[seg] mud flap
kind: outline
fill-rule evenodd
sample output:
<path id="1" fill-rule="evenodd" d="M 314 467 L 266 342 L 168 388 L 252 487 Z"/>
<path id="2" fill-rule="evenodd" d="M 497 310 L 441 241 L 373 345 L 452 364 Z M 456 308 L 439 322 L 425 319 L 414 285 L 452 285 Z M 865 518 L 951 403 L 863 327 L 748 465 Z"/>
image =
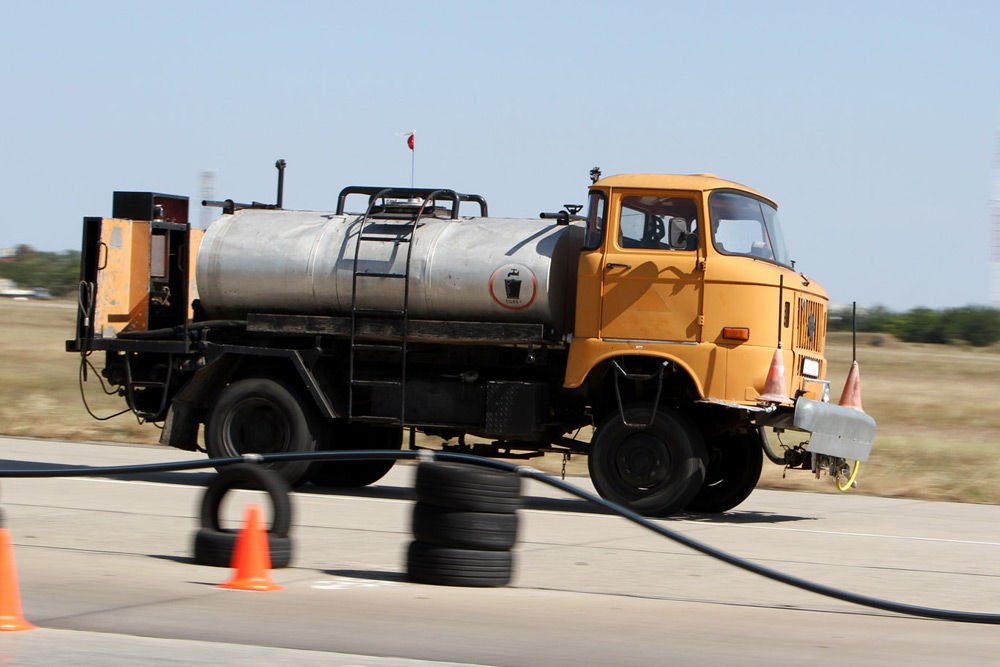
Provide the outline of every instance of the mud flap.
<path id="1" fill-rule="evenodd" d="M 161 429 L 159 443 L 185 450 L 198 451 L 197 439 L 199 426 L 199 412 L 192 406 L 180 401 L 174 400 L 168 410 L 163 429 Z"/>
<path id="2" fill-rule="evenodd" d="M 810 432 L 811 436 L 806 449 L 811 452 L 852 460 L 866 461 L 870 454 L 876 429 L 876 422 L 872 417 L 861 411 L 833 404 L 816 401 L 801 397 L 796 401 L 793 422 L 796 429 Z"/>

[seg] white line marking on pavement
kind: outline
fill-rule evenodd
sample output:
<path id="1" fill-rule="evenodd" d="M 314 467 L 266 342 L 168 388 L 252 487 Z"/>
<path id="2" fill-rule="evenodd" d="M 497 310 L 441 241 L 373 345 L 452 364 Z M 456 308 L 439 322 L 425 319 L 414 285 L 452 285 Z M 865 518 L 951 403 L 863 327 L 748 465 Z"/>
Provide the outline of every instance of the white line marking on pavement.
<path id="1" fill-rule="evenodd" d="M 1000 547 L 1000 542 L 956 539 L 907 535 L 898 535 L 809 529 L 721 522 L 707 522 L 688 520 L 670 522 L 701 527 L 721 527 L 792 532 L 809 534 L 901 540 Z M 166 486 L 178 488 L 193 488 L 189 485 L 164 482 L 150 482 L 88 477 L 57 477 L 52 479 L 69 480 L 162 487 Z M 335 498 L 339 500 L 349 500 L 395 504 L 412 502 L 404 499 L 381 498 L 347 495 L 321 495 L 308 495 L 309 500 L 321 498 Z M 582 513 L 574 513 L 575 516 L 599 517 L 610 519 L 618 519 L 617 515 Z M 525 514 L 536 512 L 549 513 L 549 510 L 522 510 Z"/>
<path id="2" fill-rule="evenodd" d="M 779 531 L 843 536 L 906 540 L 990 546 L 1000 546 L 1000 542 L 981 541 L 915 536 L 852 532 L 794 528 L 770 526 L 749 525 L 734 523 L 715 523 L 707 524 L 703 522 L 682 520 L 681 523 L 700 526 L 723 527 Z"/>
<path id="3" fill-rule="evenodd" d="M 150 482 L 135 480 L 128 480 L 99 477 L 53 477 L 44 479 L 54 479 L 116 484 L 126 484 L 150 487 L 168 487 L 190 489 L 199 489 L 204 487 L 198 484 L 182 484 L 170 482 Z M 384 498 L 335 494 L 300 494 L 293 492 L 296 497 L 311 500 L 325 498 L 333 498 L 341 500 L 353 500 L 369 502 L 397 504 L 402 503 L 412 503 L 412 501 L 404 499 Z"/>
<path id="4" fill-rule="evenodd" d="M 312 588 L 318 590 L 333 590 L 366 589 L 392 587 L 399 585 L 393 581 L 386 581 L 359 579 L 344 579 L 328 580 L 321 580 L 313 582 Z"/>

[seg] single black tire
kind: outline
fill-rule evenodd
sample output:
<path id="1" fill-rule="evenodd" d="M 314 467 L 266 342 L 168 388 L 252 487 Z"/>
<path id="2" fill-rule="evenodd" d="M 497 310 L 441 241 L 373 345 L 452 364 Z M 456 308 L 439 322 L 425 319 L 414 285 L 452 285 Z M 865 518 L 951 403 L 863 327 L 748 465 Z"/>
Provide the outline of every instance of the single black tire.
<path id="1" fill-rule="evenodd" d="M 386 475 L 396 462 L 392 459 L 380 460 L 330 461 L 317 461 L 310 466 L 307 478 L 309 482 L 320 486 L 338 488 L 354 488 L 367 486 L 376 482 Z M 402 446 L 402 427 L 377 427 L 366 424 L 349 424 L 342 421 L 329 425 L 322 450 L 399 450 Z"/>
<path id="2" fill-rule="evenodd" d="M 416 540 L 426 543 L 469 549 L 496 550 L 509 550 L 516 542 L 518 523 L 517 513 L 494 513 L 454 510 L 418 502 L 414 506 L 412 518 L 412 531 Z"/>
<path id="3" fill-rule="evenodd" d="M 291 526 L 291 505 L 288 484 L 281 475 L 258 464 L 239 463 L 223 467 L 207 486 L 202 497 L 199 514 L 201 526 L 217 532 L 232 532 L 222 529 L 219 511 L 223 498 L 231 490 L 239 488 L 266 491 L 272 508 L 271 523 L 267 530 L 269 534 L 279 537 L 287 537 Z"/>
<path id="4" fill-rule="evenodd" d="M 235 381 L 224 388 L 212 409 L 206 427 L 205 437 L 208 454 L 213 458 L 230 457 L 253 453 L 311 452 L 316 448 L 319 427 L 311 406 L 301 400 L 295 392 L 283 383 L 269 378 L 248 378 Z M 277 471 L 293 486 L 302 481 L 310 465 L 310 461 L 267 462 L 266 466 Z"/>
<path id="5" fill-rule="evenodd" d="M 230 530 L 217 530 L 203 527 L 196 532 L 193 546 L 194 560 L 197 564 L 219 567 L 232 567 L 232 560 L 236 542 L 238 538 L 238 532 Z M 267 540 L 272 568 L 283 568 L 288 567 L 291 561 L 292 549 L 292 539 L 287 536 L 280 536 L 268 533 Z"/>
<path id="6" fill-rule="evenodd" d="M 421 462 L 417 468 L 415 486 L 416 500 L 421 503 L 457 510 L 493 513 L 515 513 L 522 503 L 520 494 L 521 480 L 516 474 L 467 464 L 446 462 Z"/>
<path id="7" fill-rule="evenodd" d="M 413 540 L 409 546 L 407 556 L 407 571 L 409 580 L 418 583 L 437 585 L 479 587 L 502 587 L 510 583 L 512 577 L 513 559 L 510 551 L 477 550 L 446 547 Z"/>
<path id="8" fill-rule="evenodd" d="M 761 474 L 763 459 L 763 452 L 759 433 L 754 432 L 726 438 L 714 438 L 707 442 L 708 461 L 705 482 L 685 509 L 693 512 L 720 513 L 734 508 L 746 499 L 755 488 Z"/>
<path id="9" fill-rule="evenodd" d="M 639 513 L 651 516 L 666 516 L 683 509 L 699 490 L 704 482 L 707 456 L 700 431 L 687 419 L 671 410 L 659 409 L 647 428 L 628 427 L 617 412 L 608 415 L 596 428 L 588 459 L 588 466 L 592 482 L 602 497 Z M 625 409 L 625 419 L 631 423 L 644 423 L 650 419 L 649 407 L 637 406 Z"/>

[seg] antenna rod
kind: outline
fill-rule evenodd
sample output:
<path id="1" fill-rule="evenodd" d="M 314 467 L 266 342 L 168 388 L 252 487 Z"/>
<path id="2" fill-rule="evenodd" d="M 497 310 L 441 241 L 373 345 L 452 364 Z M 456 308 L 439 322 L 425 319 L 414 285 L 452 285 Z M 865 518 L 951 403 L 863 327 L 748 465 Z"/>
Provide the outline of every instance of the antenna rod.
<path id="1" fill-rule="evenodd" d="M 852 363 L 857 362 L 856 346 L 857 338 L 856 315 L 856 300 L 852 304 Z"/>
<path id="2" fill-rule="evenodd" d="M 782 313 L 784 305 L 783 300 L 783 274 L 779 278 L 779 298 L 778 321 L 778 337 L 777 346 L 780 350 L 782 347 Z"/>

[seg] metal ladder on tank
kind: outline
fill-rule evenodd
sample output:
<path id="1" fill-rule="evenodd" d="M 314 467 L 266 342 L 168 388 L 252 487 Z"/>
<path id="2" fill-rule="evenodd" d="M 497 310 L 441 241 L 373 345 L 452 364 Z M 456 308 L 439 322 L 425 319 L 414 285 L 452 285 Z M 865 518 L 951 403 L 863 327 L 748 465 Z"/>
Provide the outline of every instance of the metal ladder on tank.
<path id="1" fill-rule="evenodd" d="M 367 209 L 359 224 L 353 263 L 348 406 L 348 421 L 404 427 L 406 414 L 406 379 L 409 333 L 409 282 L 414 234 L 429 202 L 441 194 L 457 197 L 455 192 L 447 190 L 435 190 L 424 197 L 420 206 L 410 219 L 399 222 L 380 218 L 374 223 L 369 219 L 378 199 L 384 200 L 395 192 L 399 194 L 413 194 L 407 191 L 387 188 L 371 195 Z M 359 270 L 363 244 L 384 243 L 402 244 L 407 247 L 404 272 Z M 359 306 L 358 283 L 368 279 L 384 279 L 401 281 L 400 309 L 380 309 Z M 398 415 L 377 415 L 356 412 L 360 391 L 368 391 L 370 403 L 374 403 L 374 391 L 380 387 L 395 391 L 398 396 Z M 370 352 L 382 352 L 396 356 L 398 373 L 390 377 L 360 377 L 358 357 Z M 370 335 L 361 335 L 359 325 L 364 322 L 390 322 L 399 335 L 398 343 L 393 336 L 390 342 L 369 342 Z M 370 229 L 374 224 L 390 226 L 404 233 L 381 235 Z"/>

